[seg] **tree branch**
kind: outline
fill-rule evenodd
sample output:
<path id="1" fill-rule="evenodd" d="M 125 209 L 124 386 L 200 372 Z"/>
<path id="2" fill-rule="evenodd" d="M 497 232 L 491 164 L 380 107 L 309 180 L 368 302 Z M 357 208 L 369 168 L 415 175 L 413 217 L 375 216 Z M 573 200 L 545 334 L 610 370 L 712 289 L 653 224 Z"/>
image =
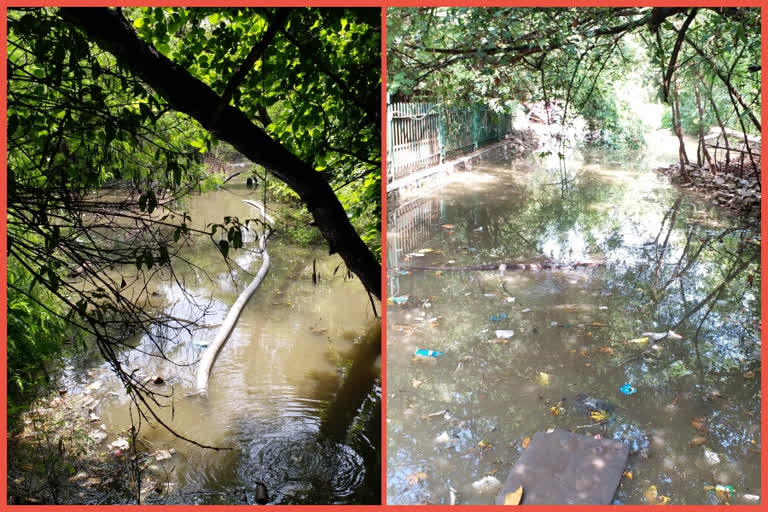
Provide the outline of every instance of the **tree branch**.
<path id="1" fill-rule="evenodd" d="M 225 105 L 229 104 L 235 91 L 245 78 L 256 62 L 261 58 L 279 30 L 283 28 L 287 20 L 290 10 L 286 8 L 278 8 L 273 19 L 268 20 L 269 24 L 267 30 L 261 40 L 253 46 L 251 50 L 234 74 L 230 78 L 223 91 L 221 97 L 221 102 Z"/>
<path id="2" fill-rule="evenodd" d="M 330 253 L 339 253 L 349 269 L 359 277 L 366 288 L 381 298 L 381 266 L 352 226 L 343 207 L 327 182 L 307 163 L 301 160 L 257 126 L 238 108 L 221 104 L 221 99 L 212 89 L 156 50 L 153 46 L 140 39 L 129 22 L 115 10 L 107 8 L 62 8 L 58 11 L 62 17 L 84 31 L 90 39 L 109 52 L 124 66 L 130 69 L 168 102 L 171 107 L 194 118 L 207 130 L 220 139 L 227 141 L 253 162 L 262 165 L 296 192 L 307 207 L 329 245 Z"/>
<path id="3" fill-rule="evenodd" d="M 693 20 L 697 12 L 697 8 L 693 8 L 684 22 L 681 28 L 678 32 L 669 63 L 665 76 L 663 78 L 663 94 L 665 104 L 668 100 L 668 96 L 672 75 L 675 69 L 675 66 L 681 46 L 685 36 L 686 31 Z"/>

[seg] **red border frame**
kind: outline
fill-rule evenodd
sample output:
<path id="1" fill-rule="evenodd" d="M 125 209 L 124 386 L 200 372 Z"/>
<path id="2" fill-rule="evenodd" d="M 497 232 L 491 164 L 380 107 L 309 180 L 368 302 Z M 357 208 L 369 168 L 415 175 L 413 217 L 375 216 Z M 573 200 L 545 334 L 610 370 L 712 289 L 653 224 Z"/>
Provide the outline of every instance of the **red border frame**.
<path id="1" fill-rule="evenodd" d="M 510 1 L 466 0 L 459 2 L 428 0 L 301 0 L 223 1 L 175 0 L 138 2 L 131 0 L 113 3 L 96 0 L 69 1 L 65 0 L 50 0 L 38 2 L 7 0 L 2 3 L 10 7 L 49 6 L 173 6 L 197 7 L 221 5 L 232 6 L 307 6 L 328 7 L 351 6 L 382 8 L 382 79 L 381 90 L 382 134 L 381 138 L 382 182 L 381 202 L 382 206 L 382 278 L 382 380 L 381 451 L 382 455 L 381 484 L 382 505 L 386 502 L 386 399 L 387 394 L 386 349 L 386 323 L 387 317 L 386 290 L 387 280 L 386 235 L 387 231 L 386 198 L 386 12 L 387 7 L 471 6 L 494 7 L 576 7 L 673 6 L 677 7 L 696 6 L 763 7 L 767 3 L 763 0 L 731 1 L 684 1 L 652 0 L 643 2 L 622 0 L 584 0 L 580 1 L 554 0 L 526 0 Z M 6 316 L 6 249 L 7 189 L 6 185 L 7 151 L 6 131 L 4 122 L 0 142 L 0 254 L 0 318 L 5 340 Z M 0 458 L 3 464 L 1 473 L 6 476 L 7 448 L 7 416 L 0 413 Z M 0 510 L 60 510 L 58 506 L 7 506 L 7 486 L 0 488 Z M 0 15 L 0 61 L 5 62 L 7 50 L 7 38 L 6 10 L 3 6 Z M 7 119 L 6 101 L 7 81 L 6 68 L 4 64 L 0 70 L 0 86 L 3 92 L 0 104 L 0 119 Z M 200 509 L 192 505 L 146 506 L 124 505 L 132 510 L 155 510 L 167 508 L 180 511 Z M 763 450 L 761 461 L 761 495 L 768 489 L 768 450 Z M 768 311 L 765 299 L 768 284 L 761 278 L 761 334 L 763 338 L 768 331 L 762 320 Z M 354 506 L 307 505 L 286 507 L 304 510 L 324 510 L 336 508 L 348 508 Z M 749 511 L 768 510 L 768 500 L 764 499 L 760 506 L 738 505 L 730 509 Z M 577 511 L 594 509 L 587 506 L 542 506 L 536 510 L 567 509 Z M 768 381 L 763 377 L 767 364 L 764 359 L 761 365 L 761 395 L 768 394 Z M 0 400 L 4 410 L 6 405 L 7 381 L 0 378 Z M 6 372 L 7 346 L 2 342 L 0 365 L 2 373 Z M 764 209 L 761 216 L 761 238 L 765 239 L 768 229 L 766 225 L 767 214 Z M 766 432 L 766 401 L 761 403 L 761 431 Z M 765 37 L 762 41 L 761 65 L 765 68 L 768 61 Z M 716 507 L 704 505 L 674 507 L 687 510 L 711 510 Z M 205 509 L 239 510 L 246 506 L 234 505 L 230 506 L 210 506 Z M 643 505 L 625 505 L 620 508 L 629 512 L 648 509 Z M 457 506 L 462 510 L 480 510 L 494 508 L 491 506 Z M 412 506 L 413 509 L 429 511 L 444 508 L 441 506 Z M 768 264 L 768 251 L 761 247 L 761 266 Z M 68 506 L 67 510 L 93 510 L 94 506 Z M 768 112 L 764 107 L 760 116 L 763 126 L 768 120 Z M 763 189 L 768 182 L 763 165 L 761 183 Z M 768 23 L 763 17 L 761 33 L 765 36 Z M 765 99 L 765 72 L 762 78 L 763 104 Z M 367 509 L 383 509 L 380 505 L 359 507 Z M 400 509 L 409 507 L 389 505 Z"/>

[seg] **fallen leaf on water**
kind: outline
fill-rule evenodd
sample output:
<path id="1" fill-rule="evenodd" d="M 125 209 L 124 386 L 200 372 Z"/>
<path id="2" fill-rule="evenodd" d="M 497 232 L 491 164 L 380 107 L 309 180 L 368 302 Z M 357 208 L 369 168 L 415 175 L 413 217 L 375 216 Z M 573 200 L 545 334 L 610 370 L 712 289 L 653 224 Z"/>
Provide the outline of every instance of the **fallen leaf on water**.
<path id="1" fill-rule="evenodd" d="M 435 274 L 436 277 L 440 277 L 441 276 L 441 272 L 440 271 L 436 271 Z"/>
<path id="2" fill-rule="evenodd" d="M 563 410 L 562 406 L 562 402 L 559 402 L 550 408 L 550 414 L 554 416 L 556 416 L 560 415 Z"/>
<path id="3" fill-rule="evenodd" d="M 412 486 L 416 484 L 421 480 L 426 480 L 427 478 L 427 474 L 423 472 L 419 472 L 407 476 L 407 481 L 409 486 Z"/>
<path id="4" fill-rule="evenodd" d="M 516 491 L 507 493 L 505 494 L 504 505 L 519 505 L 521 501 L 523 493 L 523 488 L 521 485 Z"/>
<path id="5" fill-rule="evenodd" d="M 691 420 L 691 425 L 696 429 L 700 431 L 705 432 L 708 430 L 705 418 L 695 418 Z"/>
<path id="6" fill-rule="evenodd" d="M 695 446 L 700 446 L 706 443 L 707 442 L 707 438 L 702 436 L 698 436 L 693 439 L 688 443 Z"/>
<path id="7" fill-rule="evenodd" d="M 424 254 L 434 252 L 434 249 L 430 248 L 426 248 L 416 251 L 419 253 Z"/>
<path id="8" fill-rule="evenodd" d="M 597 327 L 606 327 L 610 326 L 608 324 L 604 324 L 599 322 L 592 322 L 592 324 L 590 325 Z"/>
<path id="9" fill-rule="evenodd" d="M 488 472 L 489 477 L 494 475 L 498 472 L 498 468 L 495 468 Z"/>
<path id="10" fill-rule="evenodd" d="M 482 450 L 491 446 L 491 443 L 485 439 L 482 439 L 478 444 L 478 445 Z"/>
<path id="11" fill-rule="evenodd" d="M 627 471 L 623 473 L 623 476 L 630 480 L 633 480 L 633 472 L 629 471 Z"/>
<path id="12" fill-rule="evenodd" d="M 649 339 L 648 337 L 640 337 L 642 338 L 637 338 L 630 340 L 628 340 L 628 343 L 634 343 L 636 344 L 647 343 Z"/>
<path id="13" fill-rule="evenodd" d="M 421 386 L 424 382 L 424 381 L 416 379 L 412 379 L 412 387 L 417 388 Z"/>
<path id="14" fill-rule="evenodd" d="M 599 348 L 599 352 L 608 354 L 613 353 L 613 349 L 611 347 L 607 346 L 604 346 Z"/>
<path id="15" fill-rule="evenodd" d="M 446 224 L 442 225 L 442 227 L 448 229 L 453 229 L 454 227 L 454 225 L 452 224 Z"/>
<path id="16" fill-rule="evenodd" d="M 589 351 L 583 350 L 579 352 L 578 351 L 578 355 L 582 357 L 586 357 Z"/>
<path id="17" fill-rule="evenodd" d="M 664 505 L 669 504 L 670 498 L 666 496 L 661 495 L 663 496 L 659 496 L 659 503 L 657 504 Z"/>
<path id="18" fill-rule="evenodd" d="M 543 372 L 539 372 L 537 377 L 537 381 L 539 385 L 544 386 L 548 386 L 550 382 L 549 376 L 547 373 Z"/>
<path id="19" fill-rule="evenodd" d="M 743 377 L 746 379 L 751 379 L 755 377 L 756 373 L 753 371 L 749 371 L 745 373 L 744 372 Z"/>
<path id="20" fill-rule="evenodd" d="M 608 414 L 604 411 L 601 410 L 597 411 L 591 411 L 590 414 L 590 418 L 593 420 L 598 422 L 602 422 L 608 419 Z"/>
<path id="21" fill-rule="evenodd" d="M 531 440 L 531 438 L 529 437 L 525 437 L 522 442 L 521 445 L 522 449 L 526 449 L 529 444 Z"/>
<path id="22" fill-rule="evenodd" d="M 585 363 L 586 368 L 587 367 L 591 367 L 591 363 Z"/>

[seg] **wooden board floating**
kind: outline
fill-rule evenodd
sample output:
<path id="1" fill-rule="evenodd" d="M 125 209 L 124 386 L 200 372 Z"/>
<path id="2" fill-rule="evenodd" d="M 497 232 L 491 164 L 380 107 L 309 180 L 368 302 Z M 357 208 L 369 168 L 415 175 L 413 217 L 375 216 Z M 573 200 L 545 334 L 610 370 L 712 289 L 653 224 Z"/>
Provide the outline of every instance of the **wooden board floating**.
<path id="1" fill-rule="evenodd" d="M 522 486 L 524 490 L 521 505 L 555 505 L 578 504 L 603 505 L 611 504 L 626 464 L 630 448 L 620 441 L 601 439 L 557 429 L 549 433 L 537 432 L 510 472 L 503 489 L 496 499 L 496 504 L 503 505 L 505 494 L 514 492 Z"/>

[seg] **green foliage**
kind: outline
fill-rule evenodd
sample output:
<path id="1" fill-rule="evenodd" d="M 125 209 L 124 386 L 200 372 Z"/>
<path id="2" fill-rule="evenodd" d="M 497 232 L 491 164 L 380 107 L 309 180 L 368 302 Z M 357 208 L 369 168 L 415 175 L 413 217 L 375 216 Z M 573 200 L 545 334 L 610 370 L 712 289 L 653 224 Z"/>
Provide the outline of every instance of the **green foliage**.
<path id="1" fill-rule="evenodd" d="M 8 414 L 12 423 L 29 399 L 35 397 L 48 383 L 47 365 L 58 361 L 66 344 L 74 335 L 68 323 L 61 317 L 62 312 L 48 291 L 37 283 L 31 274 L 17 262 L 10 260 L 8 265 L 7 328 L 7 366 Z"/>
<path id="2" fill-rule="evenodd" d="M 585 118 L 599 133 L 599 143 L 614 147 L 636 147 L 641 143 L 640 126 L 615 90 L 617 84 L 631 75 L 644 86 L 660 91 L 683 20 L 691 14 L 691 9 L 621 8 L 492 8 L 441 7 L 388 10 L 388 88 L 393 102 L 437 99 L 444 103 L 475 102 L 502 106 L 513 100 L 526 104 L 556 100 L 568 106 L 562 118 L 554 121 L 567 125 L 576 115 Z M 710 109 L 711 98 L 721 113 L 725 126 L 754 132 L 760 107 L 760 10 L 756 8 L 699 8 L 696 13 L 682 43 L 669 89 L 679 90 L 684 131 L 697 132 L 700 123 L 707 129 L 715 123 L 714 109 Z M 693 85 L 699 85 L 705 112 L 700 122 Z M 725 81 L 731 85 L 733 95 L 729 94 Z M 671 127 L 669 116 L 665 117 L 665 125 Z M 627 91 L 632 95 L 645 92 Z"/>
<path id="3" fill-rule="evenodd" d="M 379 130 L 380 40 L 378 31 L 373 29 L 378 23 L 378 9 L 292 9 L 285 20 L 275 9 L 237 8 L 145 8 L 128 13 L 141 36 L 218 93 L 224 92 L 233 73 L 262 39 L 271 25 L 280 26 L 267 50 L 254 64 L 232 96 L 232 102 L 252 119 L 256 120 L 269 134 L 305 162 L 311 162 L 316 170 L 326 172 L 332 185 L 358 177 L 363 172 L 378 171 L 380 163 L 380 141 Z M 214 139 L 209 134 L 208 145 Z"/>
<path id="4" fill-rule="evenodd" d="M 613 91 L 607 91 L 599 101 L 590 100 L 587 111 L 589 115 L 587 121 L 592 136 L 589 142 L 593 145 L 603 146 L 613 149 L 639 149 L 645 145 L 644 135 L 648 128 L 631 110 L 627 102 L 617 97 Z"/>
<path id="5" fill-rule="evenodd" d="M 312 218 L 308 211 L 304 208 L 283 208 L 277 220 L 276 232 L 277 236 L 293 244 L 301 246 L 308 246 L 321 245 L 324 239 L 319 229 L 311 225 Z"/>

